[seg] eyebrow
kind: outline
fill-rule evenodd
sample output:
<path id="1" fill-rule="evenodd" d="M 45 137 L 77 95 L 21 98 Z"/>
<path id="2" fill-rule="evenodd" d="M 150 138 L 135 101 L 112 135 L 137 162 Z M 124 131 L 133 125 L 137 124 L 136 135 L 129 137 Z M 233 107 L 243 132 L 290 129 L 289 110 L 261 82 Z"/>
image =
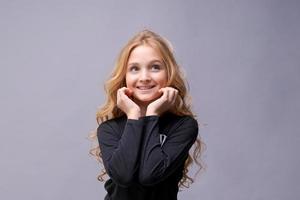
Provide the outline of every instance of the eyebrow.
<path id="1" fill-rule="evenodd" d="M 161 63 L 162 64 L 164 63 L 160 60 L 156 59 L 153 60 L 149 62 L 151 64 L 157 62 Z M 129 65 L 127 66 L 135 65 L 139 65 L 139 63 L 137 62 L 132 62 L 127 64 Z"/>

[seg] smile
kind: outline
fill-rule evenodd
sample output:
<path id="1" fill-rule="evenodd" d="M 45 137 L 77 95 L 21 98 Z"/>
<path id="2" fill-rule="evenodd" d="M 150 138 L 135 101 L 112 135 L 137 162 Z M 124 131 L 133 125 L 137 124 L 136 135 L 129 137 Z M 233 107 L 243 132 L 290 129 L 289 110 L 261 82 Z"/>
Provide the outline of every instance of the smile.
<path id="1" fill-rule="evenodd" d="M 156 86 L 138 86 L 136 87 L 140 90 L 149 90 L 155 87 Z"/>

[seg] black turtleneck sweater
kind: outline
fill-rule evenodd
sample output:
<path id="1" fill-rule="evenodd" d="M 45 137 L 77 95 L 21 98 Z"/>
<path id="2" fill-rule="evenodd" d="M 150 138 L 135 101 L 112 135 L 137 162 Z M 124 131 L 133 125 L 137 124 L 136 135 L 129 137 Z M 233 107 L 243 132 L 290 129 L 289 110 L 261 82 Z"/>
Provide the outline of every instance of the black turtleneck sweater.
<path id="1" fill-rule="evenodd" d="M 177 200 L 178 184 L 183 175 L 184 164 L 190 149 L 197 137 L 198 133 L 198 124 L 196 120 L 189 116 L 178 116 L 171 113 L 166 113 L 160 117 L 155 115 L 142 117 L 137 120 L 129 119 L 125 116 L 108 120 L 100 124 L 97 130 L 97 134 L 102 156 L 104 167 L 110 178 L 106 182 L 104 186 L 107 191 L 107 195 L 105 196 L 105 200 Z"/>

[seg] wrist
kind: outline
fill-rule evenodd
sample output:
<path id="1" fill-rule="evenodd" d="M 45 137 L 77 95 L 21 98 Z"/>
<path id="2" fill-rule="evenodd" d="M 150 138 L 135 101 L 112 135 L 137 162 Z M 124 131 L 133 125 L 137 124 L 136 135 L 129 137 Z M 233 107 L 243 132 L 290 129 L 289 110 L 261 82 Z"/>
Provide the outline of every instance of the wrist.
<path id="1" fill-rule="evenodd" d="M 147 110 L 145 116 L 148 116 L 155 115 L 159 116 L 159 113 L 155 111 L 149 110 Z"/>
<path id="2" fill-rule="evenodd" d="M 131 111 L 133 112 L 129 112 L 127 115 L 127 118 L 130 119 L 134 119 L 138 120 L 140 117 L 141 116 L 140 111 Z"/>

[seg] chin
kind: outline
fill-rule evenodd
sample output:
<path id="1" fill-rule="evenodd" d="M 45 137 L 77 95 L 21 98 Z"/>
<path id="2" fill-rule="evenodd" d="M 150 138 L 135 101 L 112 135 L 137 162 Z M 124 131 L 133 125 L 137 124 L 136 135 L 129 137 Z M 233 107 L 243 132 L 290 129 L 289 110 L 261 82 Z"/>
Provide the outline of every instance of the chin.
<path id="1" fill-rule="evenodd" d="M 152 98 L 139 97 L 135 97 L 138 101 L 143 102 L 150 102 L 154 100 L 156 99 L 154 98 L 150 97 Z"/>
<path id="2" fill-rule="evenodd" d="M 158 95 L 145 96 L 141 95 L 136 95 L 134 96 L 136 100 L 142 103 L 150 103 L 155 100 L 158 99 Z"/>

